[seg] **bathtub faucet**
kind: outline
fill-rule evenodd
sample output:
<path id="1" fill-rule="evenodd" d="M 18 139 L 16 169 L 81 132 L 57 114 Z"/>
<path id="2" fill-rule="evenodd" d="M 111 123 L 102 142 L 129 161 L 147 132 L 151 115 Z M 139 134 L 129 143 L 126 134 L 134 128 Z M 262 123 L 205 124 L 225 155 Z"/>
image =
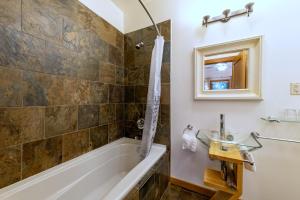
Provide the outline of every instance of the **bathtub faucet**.
<path id="1" fill-rule="evenodd" d="M 142 140 L 142 134 L 143 136 L 142 132 L 140 132 L 133 138 L 136 140 Z"/>

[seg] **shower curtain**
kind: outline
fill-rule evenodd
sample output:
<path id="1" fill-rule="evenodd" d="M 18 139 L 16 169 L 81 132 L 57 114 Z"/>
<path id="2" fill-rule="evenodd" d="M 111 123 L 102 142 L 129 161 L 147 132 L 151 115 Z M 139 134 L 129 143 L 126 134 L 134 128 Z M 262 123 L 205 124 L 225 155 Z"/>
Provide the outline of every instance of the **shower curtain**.
<path id="1" fill-rule="evenodd" d="M 149 154 L 155 135 L 156 131 L 159 112 L 160 101 L 161 91 L 161 69 L 163 53 L 164 45 L 164 38 L 161 36 L 157 36 L 154 48 L 152 52 L 151 64 L 150 73 L 149 84 L 148 88 L 147 103 L 145 118 L 143 133 L 140 154 L 142 160 Z"/>

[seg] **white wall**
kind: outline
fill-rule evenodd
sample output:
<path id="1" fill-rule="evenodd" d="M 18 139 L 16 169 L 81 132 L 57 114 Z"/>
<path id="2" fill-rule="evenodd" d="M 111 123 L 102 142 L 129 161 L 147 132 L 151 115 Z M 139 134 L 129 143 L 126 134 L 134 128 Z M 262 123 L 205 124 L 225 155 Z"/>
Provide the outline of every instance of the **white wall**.
<path id="1" fill-rule="evenodd" d="M 121 32 L 124 33 L 124 20 L 123 11 L 118 7 L 110 0 L 78 0 L 98 15 L 105 19 L 107 21 Z"/>
<path id="2" fill-rule="evenodd" d="M 233 19 L 228 24 L 218 23 L 210 25 L 206 28 L 201 26 L 202 17 L 207 14 L 212 16 L 220 14 L 226 7 L 233 10 L 243 8 L 249 0 L 229 0 L 225 1 L 215 0 L 206 1 L 202 0 L 191 0 L 187 1 L 179 0 L 153 0 L 146 3 L 155 20 L 159 22 L 168 19 L 172 19 L 171 98 L 171 133 L 172 137 L 171 168 L 171 175 L 177 178 L 197 184 L 202 185 L 203 169 L 209 166 L 216 166 L 216 163 L 208 159 L 206 150 L 202 148 L 200 152 L 193 154 L 181 150 L 181 137 L 183 128 L 190 123 L 201 129 L 218 129 L 219 113 L 226 113 L 226 127 L 243 134 L 248 134 L 252 131 L 258 131 L 267 136 L 300 139 L 300 125 L 284 124 L 269 124 L 260 120 L 260 116 L 278 114 L 283 108 L 300 108 L 300 96 L 289 96 L 289 82 L 300 82 L 300 68 L 299 64 L 300 42 L 300 28 L 298 18 L 300 1 L 294 0 L 273 0 L 255 1 L 254 12 L 250 19 L 244 16 Z M 193 47 L 249 37 L 255 35 L 264 35 L 263 44 L 263 87 L 264 101 L 260 102 L 234 101 L 193 101 L 193 94 Z M 254 153 L 257 164 L 257 173 L 246 172 L 244 183 L 244 200 L 280 200 L 284 199 L 293 200 L 299 199 L 300 193 L 299 185 L 300 175 L 300 145 L 263 141 L 264 148 Z M 151 23 L 140 6 L 131 4 L 124 7 L 125 13 L 125 33 L 150 25 Z"/>

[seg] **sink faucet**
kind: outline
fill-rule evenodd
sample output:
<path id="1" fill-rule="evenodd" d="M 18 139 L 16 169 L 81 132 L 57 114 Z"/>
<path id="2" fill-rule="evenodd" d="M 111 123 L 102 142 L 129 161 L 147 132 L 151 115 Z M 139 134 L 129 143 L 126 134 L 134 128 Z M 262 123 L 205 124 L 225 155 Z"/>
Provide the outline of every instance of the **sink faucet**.
<path id="1" fill-rule="evenodd" d="M 225 128 L 225 116 L 224 114 L 220 114 L 220 140 L 224 141 L 225 139 L 226 141 Z M 225 151 L 227 150 L 222 144 L 221 142 L 221 150 Z"/>
<path id="2" fill-rule="evenodd" d="M 220 138 L 221 140 L 225 140 L 226 139 L 225 132 L 225 115 L 224 114 L 220 114 Z"/>

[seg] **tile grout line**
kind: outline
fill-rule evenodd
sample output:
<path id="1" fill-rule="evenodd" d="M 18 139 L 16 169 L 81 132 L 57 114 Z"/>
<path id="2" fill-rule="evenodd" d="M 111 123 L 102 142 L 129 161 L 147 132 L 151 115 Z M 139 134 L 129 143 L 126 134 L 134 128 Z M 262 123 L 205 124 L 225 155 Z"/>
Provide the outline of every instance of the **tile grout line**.
<path id="1" fill-rule="evenodd" d="M 20 8 L 21 14 L 20 12 L 21 16 L 20 19 L 21 17 L 21 24 L 19 25 L 21 25 L 20 29 L 21 27 L 20 32 L 24 32 L 22 31 L 23 29 L 23 0 L 21 0 L 21 10 Z"/>
<path id="2" fill-rule="evenodd" d="M 91 137 L 91 128 L 89 128 L 88 131 L 88 139 L 89 137 L 88 142 L 88 147 L 89 145 L 88 149 L 88 152 L 92 150 L 92 146 Z"/>
<path id="3" fill-rule="evenodd" d="M 23 180 L 23 145 L 22 143 L 20 147 L 21 149 L 20 148 L 21 151 L 20 160 L 21 158 L 20 163 L 20 168 L 21 166 L 20 173 L 21 173 L 20 176 L 20 180 Z"/>
<path id="4" fill-rule="evenodd" d="M 64 145 L 64 141 L 65 143 L 64 138 L 64 134 L 61 135 L 62 141 L 62 142 L 61 146 L 62 144 L 61 149 L 61 163 L 65 162 L 64 159 L 64 152 L 65 154 L 64 150 L 65 152 Z"/>
<path id="5" fill-rule="evenodd" d="M 77 114 L 76 112 L 77 116 L 77 124 L 76 129 L 78 132 L 79 128 L 79 105 L 77 105 L 76 108 Z"/>

